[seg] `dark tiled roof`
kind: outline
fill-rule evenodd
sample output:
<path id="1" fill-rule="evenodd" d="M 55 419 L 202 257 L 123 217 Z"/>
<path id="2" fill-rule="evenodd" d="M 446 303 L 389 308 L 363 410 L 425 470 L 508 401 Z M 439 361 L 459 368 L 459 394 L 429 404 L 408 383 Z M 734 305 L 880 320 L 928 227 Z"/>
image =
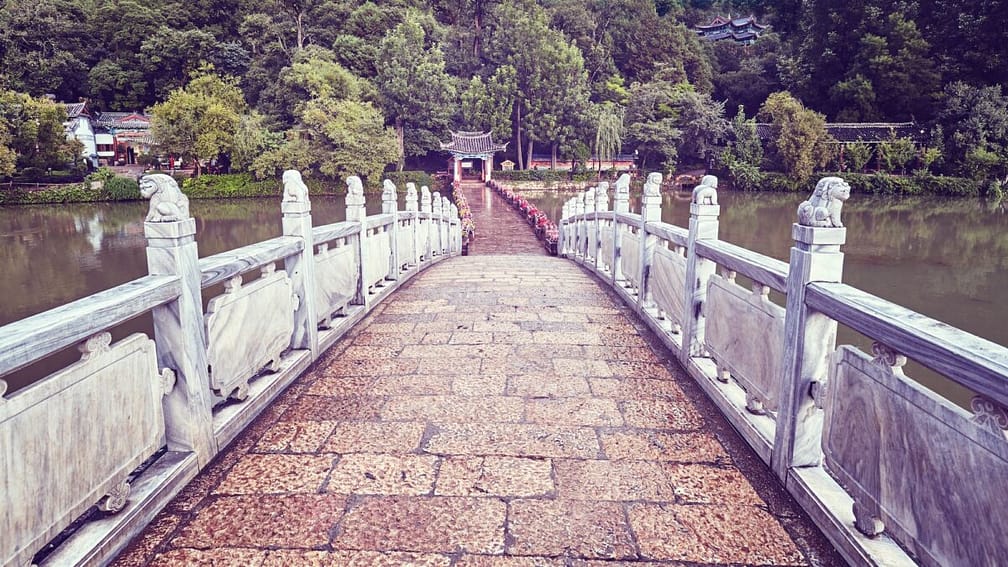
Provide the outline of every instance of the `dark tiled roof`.
<path id="1" fill-rule="evenodd" d="M 860 141 L 871 143 L 888 141 L 894 133 L 896 138 L 908 138 L 920 143 L 922 134 L 920 126 L 912 121 L 902 123 L 826 123 L 826 131 L 840 143 L 852 143 Z M 770 139 L 772 132 L 771 124 L 759 123 L 756 125 L 758 137 L 763 140 Z"/>
<path id="2" fill-rule="evenodd" d="M 140 130 L 149 129 L 150 125 L 149 117 L 141 113 L 131 112 L 103 112 L 97 117 L 96 122 L 100 127 L 113 127 L 119 129 L 127 129 Z"/>
<path id="3" fill-rule="evenodd" d="M 482 133 L 478 132 L 451 132 L 452 140 L 450 143 L 440 143 L 441 149 L 457 154 L 474 155 L 491 154 L 498 151 L 504 151 L 508 143 L 500 144 L 493 143 L 491 132 Z"/>
<path id="4" fill-rule="evenodd" d="M 75 103 L 63 103 L 66 109 L 68 119 L 73 119 L 77 118 L 81 116 L 87 116 L 86 106 L 87 102 L 79 102 Z"/>

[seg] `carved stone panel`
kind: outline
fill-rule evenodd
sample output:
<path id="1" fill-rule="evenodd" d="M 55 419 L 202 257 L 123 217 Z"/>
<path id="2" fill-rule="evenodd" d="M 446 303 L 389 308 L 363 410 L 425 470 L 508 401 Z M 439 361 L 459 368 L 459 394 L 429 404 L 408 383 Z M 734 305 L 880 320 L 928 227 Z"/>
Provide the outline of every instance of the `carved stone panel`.
<path id="1" fill-rule="evenodd" d="M 653 300 L 665 318 L 672 322 L 674 332 L 679 332 L 684 322 L 685 312 L 684 300 L 685 296 L 686 260 L 684 256 L 672 252 L 665 248 L 657 248 L 652 264 L 649 284 Z"/>
<path id="2" fill-rule="evenodd" d="M 320 326 L 327 329 L 333 314 L 342 311 L 354 297 L 358 288 L 359 266 L 353 246 L 346 245 L 331 249 L 323 245 L 323 250 L 315 256 L 316 291 L 317 305 Z"/>
<path id="3" fill-rule="evenodd" d="M 368 237 L 365 242 L 366 249 L 365 272 L 365 283 L 368 289 L 383 281 L 388 276 L 390 263 L 391 251 L 388 232 L 380 231 Z"/>
<path id="4" fill-rule="evenodd" d="M 415 237 L 413 229 L 413 220 L 401 220 L 397 232 L 397 247 L 400 265 L 414 265 L 416 256 L 414 248 L 415 246 Z"/>
<path id="5" fill-rule="evenodd" d="M 226 285 L 226 292 L 210 301 L 205 319 L 208 341 L 208 359 L 211 389 L 219 396 L 243 400 L 247 395 L 249 380 L 265 368 L 276 369 L 283 351 L 289 347 L 294 327 L 293 314 L 297 306 L 297 299 L 290 279 L 285 271 L 275 271 L 272 264 L 265 267 L 261 278 L 243 286 L 239 275 Z"/>
<path id="6" fill-rule="evenodd" d="M 621 267 L 624 277 L 635 287 L 639 289 L 640 285 L 639 279 L 640 273 L 640 240 L 638 236 L 626 230 L 622 235 L 621 246 Z"/>
<path id="7" fill-rule="evenodd" d="M 780 391 L 780 365 L 783 359 L 785 310 L 768 299 L 769 288 L 756 284 L 752 292 L 721 276 L 714 275 L 710 278 L 704 312 L 706 318 L 705 347 L 717 363 L 720 379 L 726 382 L 730 373 L 747 392 L 747 409 L 757 414 L 777 410 Z"/>
<path id="8" fill-rule="evenodd" d="M 109 333 L 100 333 L 82 345 L 82 360 L 6 398 L 0 393 L 0 537 L 0 565 L 28 565 L 33 555 L 96 502 L 106 510 L 117 511 L 128 503 L 127 475 L 165 444 L 162 398 L 174 385 L 174 374 L 158 370 L 154 342 L 144 335 L 136 333 L 112 345 Z"/>
<path id="9" fill-rule="evenodd" d="M 851 346 L 842 346 L 834 353 L 823 402 L 825 417 L 822 442 L 827 470 L 854 499 L 858 528 L 870 534 L 882 528 L 901 544 L 914 552 L 923 565 L 998 565 L 1008 556 L 1008 537 L 1000 520 L 1008 506 L 1008 443 L 1003 435 L 975 422 L 968 413 L 904 376 L 899 366 L 906 358 L 879 356 L 874 360 Z"/>
<path id="10" fill-rule="evenodd" d="M 607 222 L 601 225 L 600 245 L 599 258 L 601 266 L 611 268 L 611 264 L 614 252 L 613 229 L 611 222 Z"/>

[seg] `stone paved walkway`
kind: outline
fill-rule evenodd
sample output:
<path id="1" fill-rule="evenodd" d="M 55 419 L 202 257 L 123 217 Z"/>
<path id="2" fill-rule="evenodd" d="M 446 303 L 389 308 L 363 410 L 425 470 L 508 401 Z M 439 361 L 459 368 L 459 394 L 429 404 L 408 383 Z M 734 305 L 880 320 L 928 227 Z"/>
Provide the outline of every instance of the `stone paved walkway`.
<path id="1" fill-rule="evenodd" d="M 697 564 L 830 565 L 842 563 L 692 382 L 614 298 L 580 268 L 564 260 L 541 255 L 494 255 L 451 258 L 416 277 L 348 334 L 182 492 L 116 561 L 116 565 L 287 565 L 575 566 Z M 484 240 L 501 252 L 502 234 Z M 499 199 L 493 207 L 512 214 Z"/>

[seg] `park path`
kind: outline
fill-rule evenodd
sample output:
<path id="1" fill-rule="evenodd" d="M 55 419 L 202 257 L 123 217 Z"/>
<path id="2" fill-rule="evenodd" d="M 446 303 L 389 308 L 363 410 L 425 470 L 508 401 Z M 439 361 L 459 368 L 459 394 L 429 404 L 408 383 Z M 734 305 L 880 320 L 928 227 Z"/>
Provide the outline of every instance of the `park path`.
<path id="1" fill-rule="evenodd" d="M 468 197 L 478 223 L 475 255 L 451 258 L 418 275 L 345 336 L 179 495 L 118 558 L 115 565 L 265 565 L 582 566 L 666 564 L 831 565 L 841 561 L 680 368 L 624 307 L 589 275 L 568 261 L 543 255 L 529 228 L 521 220 L 503 232 L 501 218 L 515 213 L 498 198 L 473 187 Z"/>

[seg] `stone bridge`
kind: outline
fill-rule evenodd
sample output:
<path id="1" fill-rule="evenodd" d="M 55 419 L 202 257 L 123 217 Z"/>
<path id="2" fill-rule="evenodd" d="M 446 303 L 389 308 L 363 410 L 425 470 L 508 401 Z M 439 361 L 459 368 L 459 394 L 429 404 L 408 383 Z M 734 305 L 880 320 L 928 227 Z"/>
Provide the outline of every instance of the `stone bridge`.
<path id="1" fill-rule="evenodd" d="M 472 210 L 478 232 L 464 257 L 460 218 L 447 200 L 409 186 L 401 212 L 395 187 L 386 181 L 382 214 L 365 218 L 362 194 L 351 184 L 347 222 L 313 228 L 308 199 L 290 182 L 283 203 L 285 237 L 198 260 L 191 218 L 146 223 L 151 276 L 0 329 L 0 376 L 84 339 L 82 361 L 40 383 L 0 399 L 5 485 L 0 536 L 0 563 L 155 565 L 678 565 L 993 564 L 1008 554 L 1003 530 L 990 521 L 1007 502 L 999 486 L 1008 480 L 1006 350 L 839 284 L 843 228 L 798 226 L 790 266 L 717 240 L 717 192 L 699 190 L 688 230 L 661 224 L 654 184 L 645 185 L 641 214 L 629 213 L 627 179 L 620 180 L 612 212 L 604 185 L 580 195 L 563 208 L 558 258 L 545 253 L 504 186 L 466 185 L 459 189 Z M 973 416 L 908 381 L 901 372 L 906 352 L 978 391 Z M 837 321 L 880 340 L 874 358 L 834 344 Z M 154 340 L 138 334 L 114 343 L 104 330 L 143 312 L 153 312 Z M 767 299 L 770 288 L 786 294 L 786 309 Z M 751 292 L 735 283 L 736 273 L 753 281 Z M 44 463 L 77 463 L 63 472 Z M 952 486 L 959 499 L 938 500 Z"/>

